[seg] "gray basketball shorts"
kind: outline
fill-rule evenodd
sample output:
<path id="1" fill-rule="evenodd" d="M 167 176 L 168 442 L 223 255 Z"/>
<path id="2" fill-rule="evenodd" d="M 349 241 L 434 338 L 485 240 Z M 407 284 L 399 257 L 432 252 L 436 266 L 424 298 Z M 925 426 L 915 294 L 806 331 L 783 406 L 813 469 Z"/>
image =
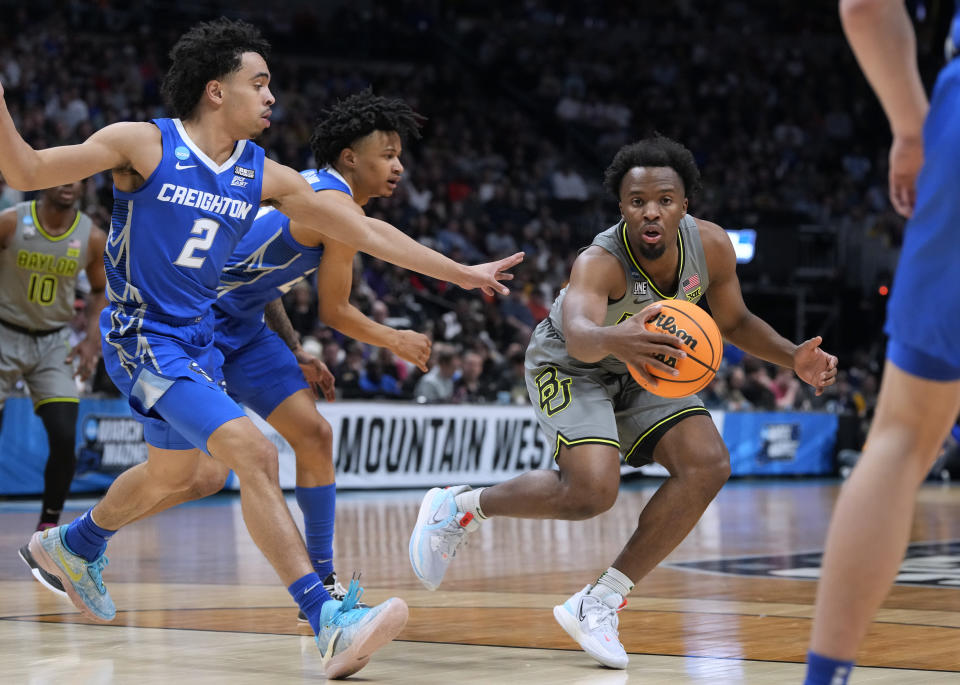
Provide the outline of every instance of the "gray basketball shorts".
<path id="1" fill-rule="evenodd" d="M 617 373 L 596 364 L 586 364 L 567 355 L 565 342 L 546 318 L 534 331 L 525 359 L 525 379 L 529 395 L 540 425 L 548 441 L 555 446 L 554 459 L 559 455 L 560 445 L 571 447 L 586 444 L 605 444 L 618 448 L 627 465 L 640 466 L 653 461 L 653 451 L 661 437 L 678 422 L 693 415 L 709 415 L 697 395 L 678 399 L 658 397 L 642 389 L 627 372 Z"/>
<path id="2" fill-rule="evenodd" d="M 43 404 L 57 401 L 78 402 L 78 389 L 73 376 L 73 366 L 65 362 L 69 351 L 69 327 L 45 335 L 35 336 L 15 331 L 0 323 L 0 410 L 4 406 L 6 398 L 13 394 L 18 379 L 23 378 L 29 391 L 35 410 Z"/>

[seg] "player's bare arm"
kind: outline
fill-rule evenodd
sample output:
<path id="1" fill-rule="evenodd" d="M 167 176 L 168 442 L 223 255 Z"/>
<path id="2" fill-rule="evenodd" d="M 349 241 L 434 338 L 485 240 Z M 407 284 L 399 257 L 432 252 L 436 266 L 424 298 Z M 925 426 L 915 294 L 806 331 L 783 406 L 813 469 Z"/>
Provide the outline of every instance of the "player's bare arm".
<path id="1" fill-rule="evenodd" d="M 9 185 L 19 190 L 38 190 L 81 180 L 103 171 L 118 169 L 133 169 L 143 178 L 148 177 L 159 163 L 162 155 L 159 130 L 154 125 L 147 123 L 121 122 L 100 129 L 81 144 L 61 146 L 36 151 L 22 138 L 16 128 L 4 101 L 0 98 L 0 169 Z"/>
<path id="2" fill-rule="evenodd" d="M 572 357 L 588 363 L 597 362 L 610 354 L 646 372 L 646 364 L 665 373 L 674 373 L 673 369 L 657 359 L 655 355 L 676 356 L 680 345 L 675 336 L 647 331 L 640 317 L 632 317 L 615 326 L 603 326 L 608 300 L 622 298 L 627 287 L 622 267 L 615 257 L 600 247 L 591 246 L 578 257 L 574 264 L 563 305 L 563 322 L 568 352 Z M 652 307 L 649 312 L 651 318 L 660 312 L 658 307 Z M 656 380 L 651 377 L 649 381 L 655 385 Z"/>
<path id="3" fill-rule="evenodd" d="M 837 358 L 819 349 L 822 339 L 818 336 L 796 345 L 779 334 L 767 323 L 749 311 L 745 305 L 736 271 L 736 256 L 731 242 L 721 227 L 712 222 L 696 219 L 701 235 L 710 281 L 706 294 L 712 315 L 725 339 L 747 352 L 759 358 L 794 370 L 800 378 L 817 389 L 817 394 L 821 393 L 823 388 L 835 382 Z"/>
<path id="4" fill-rule="evenodd" d="M 10 244 L 15 233 L 16 227 L 16 218 L 17 212 L 16 207 L 11 207 L 0 212 L 0 250 L 6 249 Z"/>
<path id="5" fill-rule="evenodd" d="M 358 250 L 402 267 L 436 278 L 448 281 L 466 289 L 479 288 L 488 294 L 510 292 L 500 281 L 513 279 L 513 275 L 505 272 L 523 260 L 523 252 L 498 261 L 470 266 L 462 265 L 420 244 L 388 223 L 365 217 L 360 207 L 344 193 L 340 199 L 334 193 L 316 193 L 301 175 L 289 168 L 267 159 L 264 165 L 263 198 L 265 203 L 277 208 L 305 229 L 316 233 L 321 239 L 330 238 L 343 242 Z"/>
<path id="6" fill-rule="evenodd" d="M 76 375 L 82 380 L 86 380 L 95 371 L 101 352 L 99 321 L 101 312 L 108 305 L 105 293 L 106 279 L 103 257 L 107 238 L 106 232 L 95 224 L 91 229 L 88 241 L 88 262 L 84 267 L 91 287 L 86 302 L 86 337 L 73 348 L 66 359 L 69 363 L 75 358 L 79 360 Z"/>
<path id="7" fill-rule="evenodd" d="M 904 3 L 887 0 L 840 0 L 840 13 L 845 34 L 865 75 L 881 103 L 889 121 L 893 137 L 889 158 L 889 196 L 897 212 L 906 217 L 911 216 L 916 199 L 915 183 L 924 159 L 922 129 L 929 105 L 919 73 L 916 54 L 916 37 Z"/>
<path id="8" fill-rule="evenodd" d="M 389 349 L 395 354 L 426 372 L 432 343 L 425 335 L 411 330 L 398 330 L 371 320 L 350 303 L 349 298 L 352 285 L 352 270 L 356 250 L 340 242 L 328 239 L 324 244 L 324 254 L 317 273 L 319 300 L 318 316 L 322 322 L 347 336 L 362 342 Z"/>

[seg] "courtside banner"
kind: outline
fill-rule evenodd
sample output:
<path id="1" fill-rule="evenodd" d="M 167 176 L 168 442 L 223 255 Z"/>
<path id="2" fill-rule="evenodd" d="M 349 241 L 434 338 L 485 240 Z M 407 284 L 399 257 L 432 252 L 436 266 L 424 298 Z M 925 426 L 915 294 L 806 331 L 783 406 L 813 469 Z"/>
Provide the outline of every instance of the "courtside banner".
<path id="1" fill-rule="evenodd" d="M 457 405 L 429 405 L 350 402 L 318 403 L 318 409 L 333 429 L 333 453 L 338 487 L 359 488 L 429 487 L 463 482 L 478 485 L 500 482 L 533 469 L 553 469 L 553 446 L 547 444 L 530 407 Z M 267 423 L 248 410 L 255 424 L 277 447 L 280 454 L 280 482 L 283 489 L 295 486 L 295 464 L 292 449 Z"/>
<path id="2" fill-rule="evenodd" d="M 554 468 L 553 446 L 546 443 L 530 406 L 492 405 L 423 405 L 400 403 L 335 402 L 316 405 L 333 428 L 333 454 L 339 488 L 419 488 L 460 483 L 479 485 L 497 483 L 534 469 Z M 824 475 L 833 473 L 837 418 L 829 414 L 790 414 L 732 413 L 717 411 L 711 414 L 731 453 L 732 475 Z M 141 425 L 132 418 L 126 399 L 81 398 L 77 431 L 78 468 L 70 492 L 103 492 L 119 473 L 147 458 Z M 43 426 L 26 396 L 7 399 L 0 436 L 0 495 L 41 495 L 47 447 Z M 295 460 L 290 446 L 264 421 L 248 411 L 255 424 L 277 446 L 280 457 L 280 483 L 286 490 L 295 487 Z M 639 470 L 647 476 L 667 476 L 664 468 L 654 463 Z M 239 488 L 232 473 L 226 487 Z M 622 473 L 637 473 L 635 469 L 624 467 Z"/>

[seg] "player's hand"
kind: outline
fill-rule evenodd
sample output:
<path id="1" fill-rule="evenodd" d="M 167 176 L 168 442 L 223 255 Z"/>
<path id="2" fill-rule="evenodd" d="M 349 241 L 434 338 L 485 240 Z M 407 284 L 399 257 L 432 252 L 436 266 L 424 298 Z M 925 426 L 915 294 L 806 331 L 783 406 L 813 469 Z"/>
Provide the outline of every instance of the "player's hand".
<path id="1" fill-rule="evenodd" d="M 86 381 L 94 372 L 100 357 L 100 347 L 99 340 L 86 338 L 80 342 L 70 351 L 65 359 L 66 363 L 71 364 L 77 359 L 77 366 L 74 376 L 79 377 L 81 381 Z"/>
<path id="2" fill-rule="evenodd" d="M 615 343 L 614 356 L 629 364 L 652 386 L 656 386 L 657 382 L 647 369 L 648 365 L 655 370 L 668 375 L 677 375 L 677 370 L 663 361 L 667 357 L 675 357 L 682 358 L 686 356 L 679 338 L 670 334 L 651 332 L 646 328 L 645 323 L 654 319 L 660 314 L 662 307 L 658 305 L 653 305 L 646 308 L 640 313 L 615 326 L 618 331 Z"/>
<path id="3" fill-rule="evenodd" d="M 302 346 L 298 346 L 293 352 L 300 367 L 306 381 L 310 386 L 314 394 L 315 398 L 319 399 L 321 395 L 326 401 L 331 402 L 335 400 L 335 380 L 333 375 L 322 361 L 304 350 Z"/>
<path id="4" fill-rule="evenodd" d="M 922 135 L 913 136 L 895 135 L 889 154 L 889 193 L 891 202 L 895 210 L 901 215 L 908 218 L 912 215 L 916 200 L 916 180 L 924 161 L 923 143 Z"/>
<path id="5" fill-rule="evenodd" d="M 426 373 L 428 369 L 427 363 L 430 356 L 432 343 L 428 337 L 420 333 L 409 330 L 398 330 L 396 343 L 389 349 L 397 356 L 413 364 L 422 371 Z"/>
<path id="6" fill-rule="evenodd" d="M 502 295 L 509 295 L 509 289 L 499 281 L 510 281 L 515 277 L 506 271 L 524 260 L 524 252 L 518 252 L 511 256 L 500 260 L 466 267 L 466 276 L 455 284 L 467 290 L 475 288 L 480 288 L 484 294 L 491 295 L 498 293 Z"/>
<path id="7" fill-rule="evenodd" d="M 798 346 L 794 353 L 794 370 L 798 377 L 816 389 L 816 395 L 821 395 L 825 387 L 832 385 L 836 382 L 837 368 L 837 357 L 827 353 L 819 347 L 822 342 L 822 337 L 817 336 L 804 342 Z"/>

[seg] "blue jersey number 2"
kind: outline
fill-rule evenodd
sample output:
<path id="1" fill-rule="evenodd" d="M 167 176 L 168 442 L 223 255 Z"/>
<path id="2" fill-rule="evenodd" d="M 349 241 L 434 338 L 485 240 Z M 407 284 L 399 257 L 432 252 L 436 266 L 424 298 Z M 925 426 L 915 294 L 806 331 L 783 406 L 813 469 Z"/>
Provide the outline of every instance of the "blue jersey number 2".
<path id="1" fill-rule="evenodd" d="M 219 222 L 206 218 L 202 218 L 195 221 L 190 232 L 196 236 L 188 239 L 174 264 L 185 267 L 197 269 L 201 268 L 206 256 L 196 256 L 195 252 L 208 250 L 212 245 L 219 226 Z"/>

